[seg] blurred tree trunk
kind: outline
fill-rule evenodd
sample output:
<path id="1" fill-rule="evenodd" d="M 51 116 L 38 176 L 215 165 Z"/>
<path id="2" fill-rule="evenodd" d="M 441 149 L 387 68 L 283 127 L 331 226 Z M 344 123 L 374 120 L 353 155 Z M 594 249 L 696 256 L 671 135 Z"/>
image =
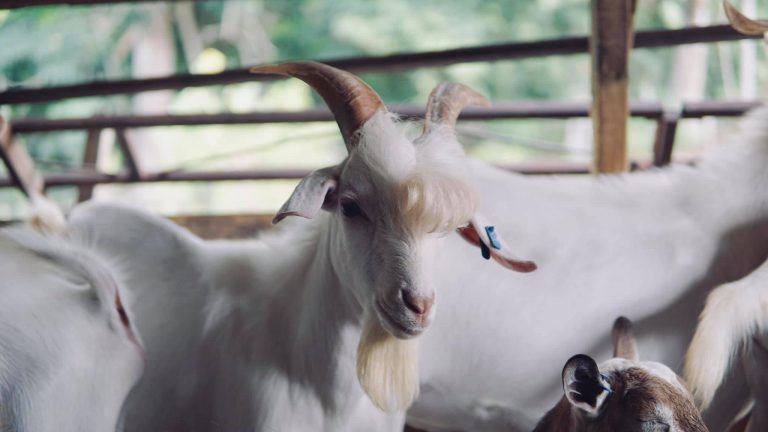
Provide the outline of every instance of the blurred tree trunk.
<path id="1" fill-rule="evenodd" d="M 672 84 L 672 94 L 675 102 L 680 102 L 703 99 L 705 94 L 707 79 L 707 64 L 708 48 L 706 44 L 684 45 L 677 48 L 673 67 L 674 75 Z M 687 24 L 698 26 L 708 25 L 711 21 L 710 0 L 690 0 L 688 4 L 688 11 Z"/>
<path id="2" fill-rule="evenodd" d="M 176 73 L 176 55 L 173 39 L 170 4 L 166 3 L 144 5 L 149 20 L 139 25 L 143 26 L 133 46 L 132 59 L 132 70 L 134 78 L 146 78 L 170 75 Z M 170 148 L 162 143 L 153 142 L 151 130 L 129 130 L 127 136 L 134 148 L 137 160 L 145 172 L 155 171 L 165 166 L 171 162 Z M 133 109 L 135 114 L 166 114 L 173 98 L 173 91 L 154 91 L 136 94 L 133 99 Z"/>
<path id="3" fill-rule="evenodd" d="M 194 3 L 188 2 L 173 3 L 174 16 L 178 25 L 179 33 L 181 37 L 182 46 L 189 71 L 191 71 L 191 67 L 204 48 L 204 46 L 196 20 L 194 10 Z"/>
<path id="4" fill-rule="evenodd" d="M 226 2 L 224 6 L 219 36 L 223 40 L 229 41 L 237 47 L 241 65 L 249 65 L 260 64 L 273 59 L 277 50 L 272 42 L 266 29 L 259 17 L 264 14 L 263 8 L 254 2 Z"/>
<path id="5" fill-rule="evenodd" d="M 744 99 L 754 99 L 757 95 L 757 47 L 755 41 L 746 40 L 739 42 L 740 62 L 740 97 Z M 741 5 L 741 12 L 750 17 L 756 17 L 757 13 L 757 7 L 756 0 L 742 0 Z"/>

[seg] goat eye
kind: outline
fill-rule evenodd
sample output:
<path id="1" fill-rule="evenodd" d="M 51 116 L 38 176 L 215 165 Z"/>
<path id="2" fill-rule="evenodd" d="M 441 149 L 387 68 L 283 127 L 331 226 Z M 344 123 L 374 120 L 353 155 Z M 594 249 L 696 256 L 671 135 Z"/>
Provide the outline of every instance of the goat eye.
<path id="1" fill-rule="evenodd" d="M 670 430 L 670 426 L 666 423 L 659 420 L 654 420 L 641 419 L 637 420 L 642 424 L 642 430 L 645 432 L 667 432 Z"/>
<path id="2" fill-rule="evenodd" d="M 363 213 L 358 204 L 353 201 L 342 202 L 341 208 L 342 206 L 342 212 L 344 216 L 350 218 L 354 218 L 359 216 Z"/>

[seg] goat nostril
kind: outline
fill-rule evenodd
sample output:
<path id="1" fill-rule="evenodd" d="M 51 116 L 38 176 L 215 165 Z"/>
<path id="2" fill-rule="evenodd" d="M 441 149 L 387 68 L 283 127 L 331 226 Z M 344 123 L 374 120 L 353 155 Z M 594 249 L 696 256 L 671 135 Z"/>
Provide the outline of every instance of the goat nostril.
<path id="1" fill-rule="evenodd" d="M 412 311 L 420 315 L 424 315 L 428 313 L 434 301 L 434 297 L 432 296 L 429 297 L 416 295 L 406 290 L 401 290 L 403 301 L 406 306 Z"/>

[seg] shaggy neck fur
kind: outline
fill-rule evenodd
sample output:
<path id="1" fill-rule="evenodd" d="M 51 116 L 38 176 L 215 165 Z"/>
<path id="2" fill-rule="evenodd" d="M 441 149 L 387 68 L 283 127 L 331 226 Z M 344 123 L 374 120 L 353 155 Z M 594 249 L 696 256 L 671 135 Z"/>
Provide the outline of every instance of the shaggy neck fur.
<path id="1" fill-rule="evenodd" d="M 218 278 L 227 280 L 225 292 L 215 298 L 207 315 L 206 329 L 209 340 L 230 344 L 246 358 L 257 358 L 266 354 L 248 351 L 248 340 L 266 334 L 273 352 L 268 353 L 271 363 L 281 366 L 291 382 L 312 390 L 326 413 L 340 413 L 355 406 L 363 395 L 361 385 L 376 406 L 388 410 L 408 407 L 415 397 L 418 386 L 415 341 L 401 341 L 386 333 L 375 320 L 364 320 L 365 309 L 352 294 L 352 288 L 345 285 L 332 265 L 333 240 L 331 215 L 321 214 L 314 220 L 285 220 L 278 229 L 255 242 L 242 243 L 232 250 L 233 243 L 226 243 L 230 256 L 219 262 L 228 264 L 218 269 Z M 271 281 L 271 287 L 258 287 L 257 294 L 239 282 Z M 247 257 L 236 266 L 232 265 L 231 254 Z M 360 383 L 355 375 L 356 362 Z M 265 303 L 264 289 L 268 290 Z"/>

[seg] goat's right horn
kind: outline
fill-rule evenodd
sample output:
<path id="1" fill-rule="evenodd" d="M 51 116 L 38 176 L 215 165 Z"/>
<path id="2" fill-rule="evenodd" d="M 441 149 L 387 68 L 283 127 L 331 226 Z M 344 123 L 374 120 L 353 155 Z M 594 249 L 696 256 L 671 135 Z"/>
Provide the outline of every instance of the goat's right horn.
<path id="1" fill-rule="evenodd" d="M 320 63 L 309 61 L 301 61 L 255 67 L 250 69 L 250 73 L 263 74 L 275 74 L 294 77 L 303 81 L 312 87 L 323 99 L 333 114 L 342 134 L 348 151 L 352 150 L 357 144 L 355 134 L 363 125 L 369 119 L 380 110 L 387 110 L 377 93 L 358 77 L 348 72 Z"/>
<path id="2" fill-rule="evenodd" d="M 757 36 L 763 36 L 768 30 L 768 22 L 757 20 L 753 20 L 745 16 L 732 5 L 728 0 L 724 0 L 723 3 L 726 15 L 732 27 L 739 32 L 746 35 Z"/>
<path id="3" fill-rule="evenodd" d="M 426 108 L 424 128 L 420 139 L 428 135 L 431 127 L 435 124 L 448 126 L 453 128 L 460 113 L 463 109 L 471 105 L 484 106 L 488 107 L 492 104 L 483 96 L 474 90 L 461 84 L 449 82 L 445 82 L 438 85 L 430 94 Z"/>

